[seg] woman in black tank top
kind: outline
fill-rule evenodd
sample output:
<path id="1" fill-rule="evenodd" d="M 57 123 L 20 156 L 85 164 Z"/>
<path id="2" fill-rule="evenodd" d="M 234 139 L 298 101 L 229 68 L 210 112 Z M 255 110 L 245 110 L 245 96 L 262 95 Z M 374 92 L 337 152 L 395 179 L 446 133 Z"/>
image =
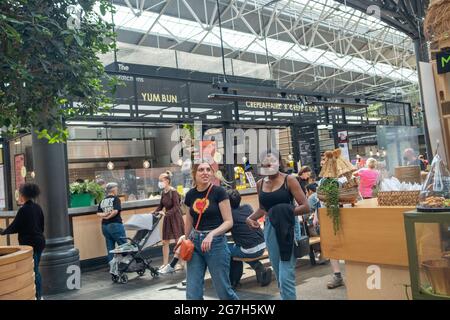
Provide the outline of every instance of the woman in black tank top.
<path id="1" fill-rule="evenodd" d="M 259 228 L 258 219 L 266 215 L 264 231 L 266 243 L 269 253 L 269 258 L 274 269 L 280 290 L 282 300 L 296 300 L 295 277 L 295 270 L 296 260 L 292 251 L 291 261 L 282 261 L 274 227 L 271 224 L 267 216 L 271 208 L 279 204 L 293 204 L 293 199 L 295 199 L 297 204 L 294 210 L 295 217 L 309 212 L 309 205 L 298 181 L 295 177 L 284 174 L 279 171 L 279 159 L 276 151 L 272 152 L 269 151 L 261 156 L 261 165 L 260 174 L 266 177 L 258 181 L 257 186 L 259 201 L 259 207 L 247 220 L 247 224 L 252 228 Z"/>

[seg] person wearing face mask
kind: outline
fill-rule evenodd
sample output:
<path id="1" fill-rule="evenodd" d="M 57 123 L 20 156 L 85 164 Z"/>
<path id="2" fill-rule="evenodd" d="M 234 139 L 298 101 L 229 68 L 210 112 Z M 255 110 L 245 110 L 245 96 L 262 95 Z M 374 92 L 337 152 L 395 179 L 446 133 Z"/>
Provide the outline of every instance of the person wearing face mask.
<path id="1" fill-rule="evenodd" d="M 298 180 L 294 177 L 280 172 L 277 151 L 267 151 L 260 156 L 261 164 L 259 173 L 265 177 L 257 182 L 257 187 L 259 202 L 259 208 L 251 215 L 246 220 L 248 226 L 255 229 L 260 227 L 258 219 L 265 215 L 264 235 L 269 254 L 269 258 L 277 279 L 281 297 L 284 300 L 296 300 L 296 294 L 295 272 L 296 260 L 293 249 L 294 237 L 294 231 L 296 228 L 296 216 L 304 214 L 310 211 L 307 200 Z M 296 204 L 292 203 L 295 198 Z"/>
<path id="2" fill-rule="evenodd" d="M 177 190 L 171 186 L 172 174 L 170 171 L 166 171 L 159 176 L 158 186 L 162 191 L 160 204 L 152 214 L 159 215 L 163 215 L 162 240 L 163 264 L 160 268 L 158 273 L 162 274 L 173 273 L 175 270 L 173 266 L 169 263 L 169 246 L 171 240 L 177 241 L 184 233 L 184 224 L 181 211 L 180 199 Z"/>
<path id="3" fill-rule="evenodd" d="M 225 234 L 233 227 L 233 221 L 229 197 L 223 188 L 212 183 L 214 176 L 214 171 L 210 164 L 204 161 L 194 165 L 192 171 L 194 187 L 186 193 L 185 203 L 189 210 L 186 215 L 185 236 L 193 242 L 194 248 L 191 260 L 187 262 L 187 276 L 186 299 L 191 300 L 203 300 L 204 290 L 204 278 L 207 267 L 216 292 L 220 300 L 238 300 L 238 297 L 232 288 L 229 276 L 231 255 Z"/>

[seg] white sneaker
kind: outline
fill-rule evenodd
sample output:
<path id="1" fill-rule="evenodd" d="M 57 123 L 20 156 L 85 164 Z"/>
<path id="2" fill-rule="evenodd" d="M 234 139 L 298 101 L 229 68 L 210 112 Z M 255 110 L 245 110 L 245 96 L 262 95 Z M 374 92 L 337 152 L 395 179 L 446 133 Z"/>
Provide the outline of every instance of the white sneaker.
<path id="1" fill-rule="evenodd" d="M 168 265 L 161 265 L 158 269 L 158 271 L 160 271 L 166 267 Z"/>
<path id="2" fill-rule="evenodd" d="M 167 265 L 163 268 L 159 270 L 159 273 L 163 275 L 165 274 L 174 273 L 175 271 L 175 269 L 168 264 L 169 265 Z"/>

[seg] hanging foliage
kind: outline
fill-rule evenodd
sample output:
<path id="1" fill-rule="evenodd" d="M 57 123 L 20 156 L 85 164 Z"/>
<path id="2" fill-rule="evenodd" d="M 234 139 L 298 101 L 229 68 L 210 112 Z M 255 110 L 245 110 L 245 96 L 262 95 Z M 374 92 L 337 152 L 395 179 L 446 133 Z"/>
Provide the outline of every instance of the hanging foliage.
<path id="1" fill-rule="evenodd" d="M 325 193 L 325 202 L 327 210 L 327 216 L 331 218 L 333 222 L 333 226 L 334 234 L 336 235 L 340 228 L 340 220 L 339 197 L 339 184 L 337 180 L 332 178 L 324 178 L 324 180 L 319 187 L 321 192 Z"/>
<path id="2" fill-rule="evenodd" d="M 67 139 L 67 132 L 61 119 L 67 120 L 74 117 L 82 117 L 107 111 L 107 93 L 113 91 L 116 80 L 107 76 L 98 55 L 107 53 L 115 48 L 113 26 L 103 19 L 114 10 L 109 0 L 2 0 L 0 6 L 0 127 L 2 133 L 15 134 L 20 131 L 29 131 L 32 127 L 39 133 L 39 137 L 48 139 L 50 143 L 63 142 Z"/>

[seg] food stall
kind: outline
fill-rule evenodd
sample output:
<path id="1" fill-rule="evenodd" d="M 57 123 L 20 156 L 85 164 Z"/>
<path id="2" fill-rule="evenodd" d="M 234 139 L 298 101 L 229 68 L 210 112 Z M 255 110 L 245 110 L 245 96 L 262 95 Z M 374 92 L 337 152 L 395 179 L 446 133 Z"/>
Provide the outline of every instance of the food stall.
<path id="1" fill-rule="evenodd" d="M 423 185 L 401 182 L 394 177 L 381 179 L 378 185 L 378 198 L 362 200 L 351 206 L 343 204 L 339 209 L 319 208 L 319 217 L 321 225 L 321 244 L 324 256 L 328 258 L 345 261 L 347 295 L 349 299 L 374 299 L 403 300 L 421 297 L 419 293 L 427 292 L 429 297 L 450 298 L 447 284 L 450 280 L 450 262 L 448 258 L 450 222 L 450 193 L 449 174 L 442 160 L 436 155 Z M 433 221 L 425 218 L 431 212 L 438 212 L 442 214 Z M 413 227 L 412 222 L 404 223 L 414 218 L 418 219 Z"/>

